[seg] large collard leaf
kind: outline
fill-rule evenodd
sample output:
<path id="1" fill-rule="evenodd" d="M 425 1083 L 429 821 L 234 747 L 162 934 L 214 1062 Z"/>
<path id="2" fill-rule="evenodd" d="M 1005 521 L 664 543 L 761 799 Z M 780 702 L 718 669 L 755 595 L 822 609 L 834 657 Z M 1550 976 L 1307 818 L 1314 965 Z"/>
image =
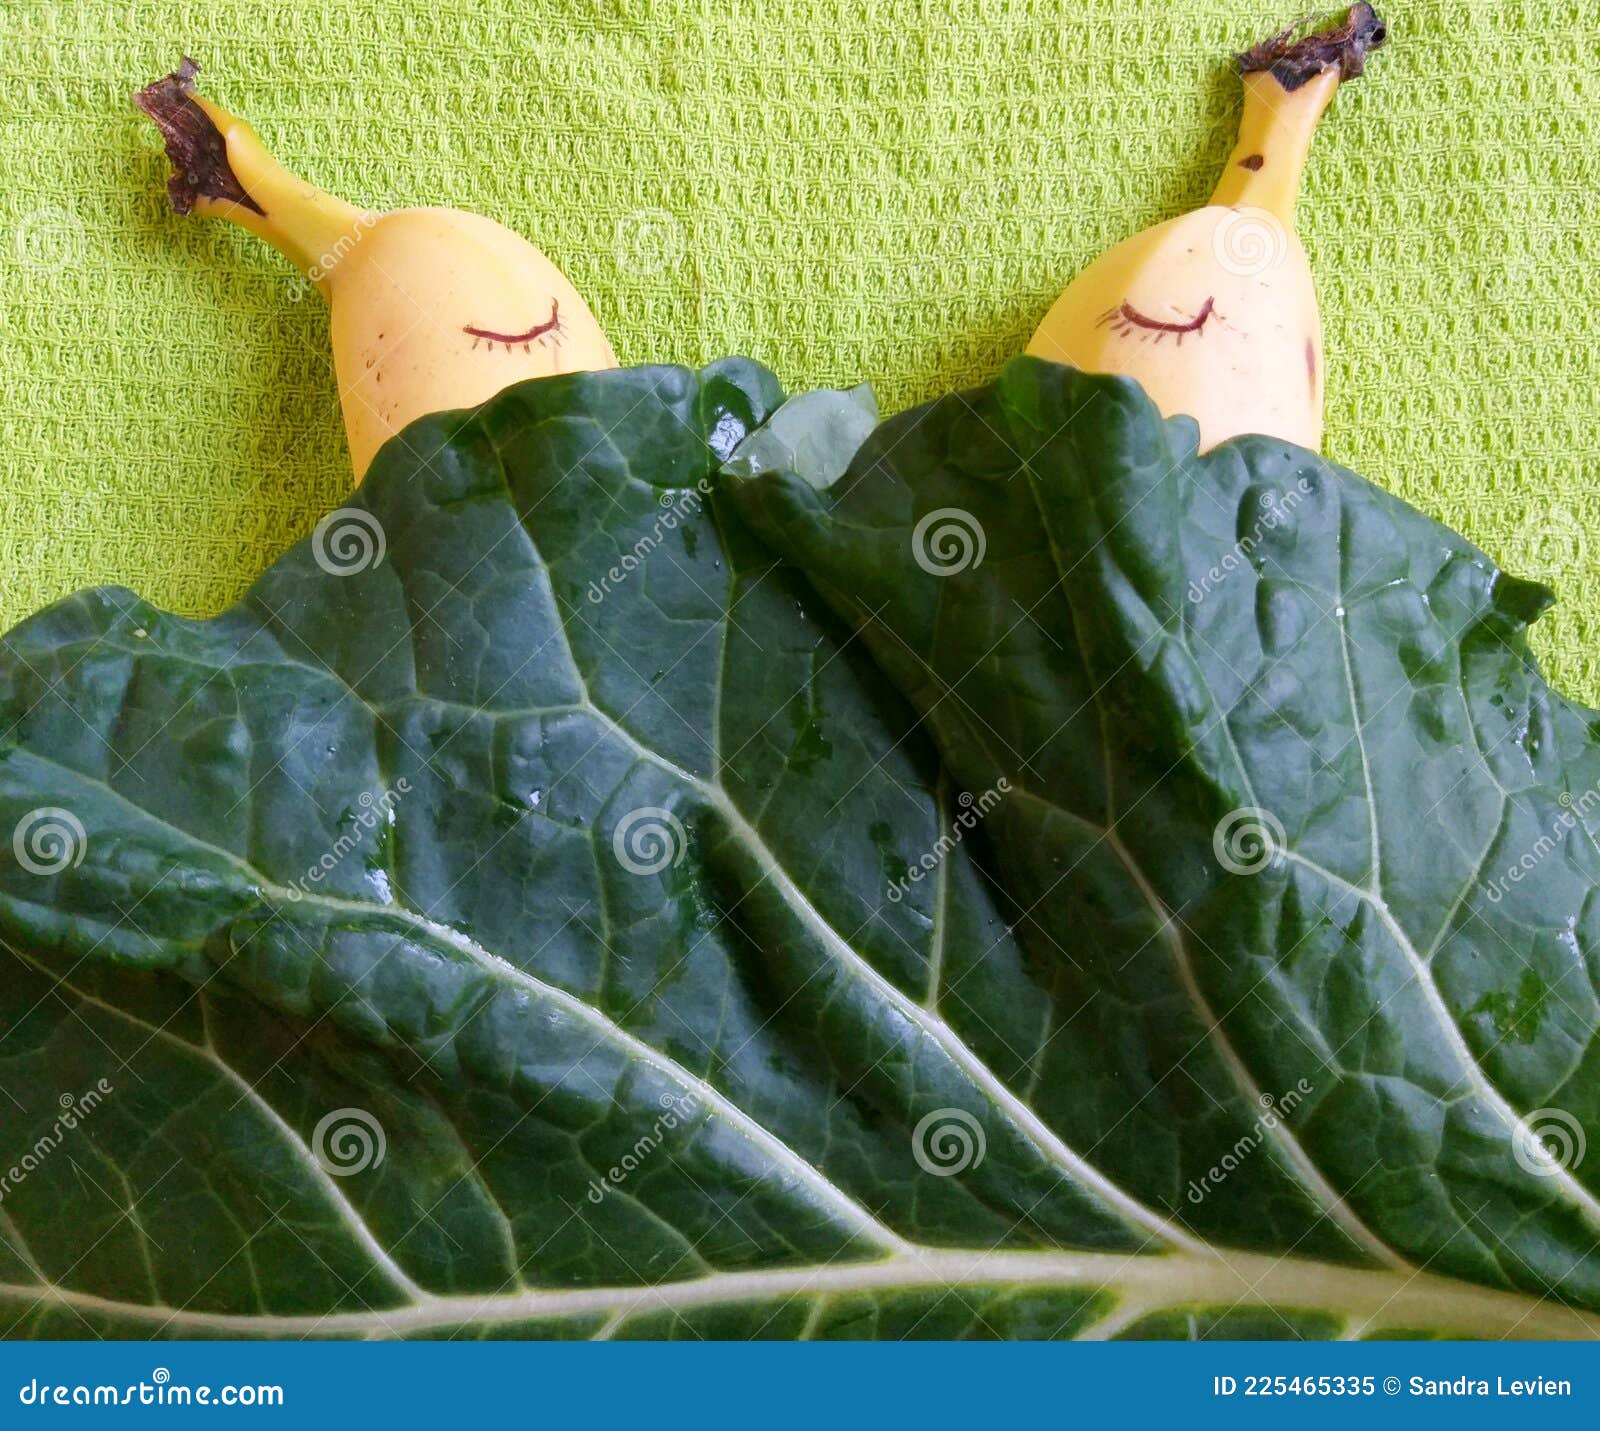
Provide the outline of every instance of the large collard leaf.
<path id="1" fill-rule="evenodd" d="M 1355 1334 L 1395 1330 L 1582 1335 L 1594 1321 L 1534 1298 L 1389 1266 L 1271 1150 L 1252 1156 L 1238 1106 L 1183 1127 L 1146 1118 L 1147 1081 L 1092 1083 L 1107 1046 L 1147 1067 L 1162 1056 L 1158 1018 L 1096 1008 L 1054 958 L 1026 958 L 1001 918 L 966 818 L 900 698 L 801 581 L 754 544 L 709 489 L 713 470 L 778 400 L 770 374 L 736 362 L 698 374 L 655 368 L 542 381 L 413 427 L 381 456 L 360 494 L 216 621 L 181 621 L 117 590 L 73 597 L 10 634 L 0 661 L 0 926 L 9 947 L 0 977 L 0 1329 L 12 1335 L 1062 1336 Z M 1107 1127 L 1138 1117 L 1149 1146 L 1107 1170 L 1116 1139 L 1084 1135 L 1083 1099 Z M 1183 1179 L 1228 1156 L 1227 1196 L 1189 1208 Z"/>
<path id="2" fill-rule="evenodd" d="M 1151 1137 L 1188 1144 L 1173 1160 L 1203 1210 L 1242 1182 L 1227 1160 L 1195 1177 L 1203 1146 L 1169 1131 L 1269 1103 L 1278 1110 L 1245 1172 L 1269 1160 L 1370 1256 L 1592 1307 L 1600 1303 L 1600 1161 L 1584 1153 L 1600 1132 L 1596 978 L 1600 747 L 1596 717 L 1546 688 L 1523 638 L 1549 593 L 1501 574 L 1480 551 L 1412 508 L 1301 448 L 1250 437 L 1198 457 L 1192 421 L 1163 422 L 1136 384 L 1019 359 L 992 385 L 942 400 L 880 427 L 843 478 L 824 492 L 782 473 L 735 484 L 742 512 L 844 612 L 924 715 L 956 777 L 972 789 L 1012 787 L 986 823 L 1032 942 L 1060 961 L 1079 1095 L 1063 1129 L 1116 1179 L 1159 1200 L 1144 1168 Z"/>

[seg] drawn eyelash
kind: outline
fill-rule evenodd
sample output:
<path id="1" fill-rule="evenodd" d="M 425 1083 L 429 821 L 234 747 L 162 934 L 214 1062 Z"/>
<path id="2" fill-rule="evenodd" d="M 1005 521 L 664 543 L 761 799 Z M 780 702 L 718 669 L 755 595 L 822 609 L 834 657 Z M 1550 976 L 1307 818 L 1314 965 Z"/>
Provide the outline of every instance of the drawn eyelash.
<path id="1" fill-rule="evenodd" d="M 1110 325 L 1113 332 L 1121 335 L 1140 329 L 1155 333 L 1157 344 L 1168 334 L 1175 334 L 1180 347 L 1184 337 L 1192 333 L 1201 333 L 1212 316 L 1222 321 L 1222 315 L 1215 312 L 1214 297 L 1208 297 L 1193 319 L 1178 324 L 1152 318 L 1136 309 L 1127 301 L 1106 311 L 1097 322 L 1097 326 Z M 1147 336 L 1140 341 L 1149 341 Z"/>
<path id="2" fill-rule="evenodd" d="M 551 316 L 548 321 L 535 325 L 522 333 L 510 334 L 469 325 L 464 326 L 463 331 L 474 338 L 473 349 L 477 348 L 480 342 L 487 342 L 490 350 L 494 349 L 496 343 L 503 344 L 508 352 L 515 346 L 521 346 L 524 352 L 530 352 L 533 343 L 559 345 L 564 331 L 560 319 L 558 301 L 552 298 Z"/>

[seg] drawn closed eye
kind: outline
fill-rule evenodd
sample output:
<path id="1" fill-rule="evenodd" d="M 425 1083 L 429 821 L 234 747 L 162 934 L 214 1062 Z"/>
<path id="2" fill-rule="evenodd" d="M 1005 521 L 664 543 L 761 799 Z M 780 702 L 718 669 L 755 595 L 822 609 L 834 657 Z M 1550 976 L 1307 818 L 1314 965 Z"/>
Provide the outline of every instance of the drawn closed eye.
<path id="1" fill-rule="evenodd" d="M 504 344 L 508 352 L 515 346 L 521 346 L 524 352 L 529 352 L 533 343 L 559 345 L 564 331 L 560 320 L 558 300 L 552 299 L 550 319 L 519 333 L 509 333 L 483 328 L 473 325 L 465 325 L 463 331 L 474 338 L 473 349 L 477 348 L 480 342 L 487 342 L 491 351 L 497 343 Z"/>
<path id="2" fill-rule="evenodd" d="M 1113 332 L 1122 335 L 1139 330 L 1156 335 L 1155 340 L 1158 344 L 1169 334 L 1176 335 L 1179 347 L 1186 335 L 1202 333 L 1211 318 L 1222 321 L 1222 314 L 1215 312 L 1214 297 L 1208 297 L 1193 319 L 1177 322 L 1159 320 L 1143 313 L 1126 301 L 1102 314 L 1096 326 L 1110 325 Z"/>

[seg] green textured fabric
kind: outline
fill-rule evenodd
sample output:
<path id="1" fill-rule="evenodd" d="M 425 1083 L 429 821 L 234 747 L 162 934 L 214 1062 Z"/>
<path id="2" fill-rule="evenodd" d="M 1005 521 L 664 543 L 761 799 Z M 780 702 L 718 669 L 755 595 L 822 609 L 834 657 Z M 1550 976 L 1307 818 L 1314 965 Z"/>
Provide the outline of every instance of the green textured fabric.
<path id="1" fill-rule="evenodd" d="M 120 581 L 186 613 L 214 612 L 342 495 L 347 479 L 323 310 L 270 250 L 232 227 L 170 216 L 157 137 L 129 106 L 128 92 L 194 53 L 206 91 L 254 122 L 273 151 L 311 180 L 371 207 L 448 203 L 489 213 L 533 237 L 585 292 L 625 362 L 700 362 L 737 351 L 768 362 L 791 388 L 874 380 L 886 411 L 995 373 L 1075 271 L 1115 239 L 1203 200 L 1231 141 L 1238 89 L 1222 60 L 1294 14 L 1281 0 L 985 0 L 939 6 L 907 0 L 531 0 L 285 4 L 0 0 L 0 424 L 0 622 L 86 583 Z M 1600 33 L 1587 0 L 1421 0 L 1389 8 L 1394 41 L 1326 119 L 1310 167 L 1300 222 L 1323 296 L 1329 363 L 1328 453 L 1456 526 L 1518 572 L 1553 579 L 1564 600 L 1535 637 L 1559 684 L 1594 702 L 1600 683 L 1589 614 L 1600 594 L 1595 383 L 1600 342 L 1600 274 L 1589 231 L 1600 197 Z"/>

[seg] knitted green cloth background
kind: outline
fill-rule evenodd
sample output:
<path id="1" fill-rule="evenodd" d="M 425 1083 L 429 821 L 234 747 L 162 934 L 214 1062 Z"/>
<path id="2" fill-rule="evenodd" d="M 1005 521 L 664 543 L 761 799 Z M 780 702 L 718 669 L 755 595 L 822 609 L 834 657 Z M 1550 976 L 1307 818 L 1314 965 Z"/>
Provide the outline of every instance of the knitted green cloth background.
<path id="1" fill-rule="evenodd" d="M 483 211 L 525 232 L 571 274 L 628 363 L 748 354 L 772 365 L 790 388 L 873 379 L 887 411 L 993 374 L 1077 269 L 1115 239 L 1203 200 L 1230 145 L 1238 91 L 1224 58 L 1295 15 L 1298 0 L 465 0 L 244 3 L 240 0 L 0 0 L 0 581 L 0 625 L 84 583 L 122 582 L 188 614 L 214 611 L 342 495 L 347 478 L 322 306 L 267 247 L 230 226 L 169 215 L 157 136 L 129 105 L 128 92 L 194 54 L 207 92 L 254 122 L 271 149 L 311 181 L 374 208 L 439 202 Z M 1300 214 L 1323 299 L 1329 360 L 1328 453 L 1461 529 L 1516 571 L 1555 579 L 1564 601 L 1544 623 L 1539 645 L 1559 683 L 1600 700 L 1600 660 L 1589 616 L 1600 594 L 1596 379 L 1600 369 L 1600 32 L 1590 0 L 1397 0 L 1386 13 L 1395 42 L 1338 99 L 1317 140 Z"/>

